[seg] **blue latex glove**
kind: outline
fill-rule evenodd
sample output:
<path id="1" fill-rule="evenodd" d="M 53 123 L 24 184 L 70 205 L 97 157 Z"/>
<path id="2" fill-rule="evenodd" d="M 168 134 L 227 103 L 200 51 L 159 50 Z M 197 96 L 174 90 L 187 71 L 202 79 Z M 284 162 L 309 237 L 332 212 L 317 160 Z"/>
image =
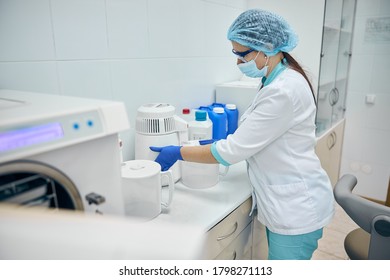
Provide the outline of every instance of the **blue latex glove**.
<path id="1" fill-rule="evenodd" d="M 161 165 L 161 169 L 162 171 L 166 171 L 178 160 L 183 160 L 183 159 L 180 152 L 181 146 L 174 146 L 173 145 L 169 146 L 159 147 L 151 146 L 150 149 L 155 152 L 159 152 L 159 154 L 155 160 L 155 161 Z"/>
<path id="2" fill-rule="evenodd" d="M 206 145 L 211 144 L 217 141 L 216 139 L 208 139 L 204 140 L 199 140 L 199 144 L 202 145 Z"/>

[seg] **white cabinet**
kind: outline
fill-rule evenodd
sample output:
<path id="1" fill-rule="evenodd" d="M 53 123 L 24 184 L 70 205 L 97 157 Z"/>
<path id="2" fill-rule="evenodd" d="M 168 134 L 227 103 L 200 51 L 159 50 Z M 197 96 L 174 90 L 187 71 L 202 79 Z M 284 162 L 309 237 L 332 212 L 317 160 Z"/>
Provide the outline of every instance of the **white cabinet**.
<path id="1" fill-rule="evenodd" d="M 255 215 L 249 216 L 252 204 L 252 199 L 249 198 L 237 208 L 212 228 L 206 233 L 206 242 L 205 242 L 203 258 L 206 259 L 230 260 L 261 259 L 267 259 L 267 242 L 265 234 L 265 227 L 258 222 Z"/>
<path id="2" fill-rule="evenodd" d="M 239 113 L 239 119 L 242 115 L 250 105 L 257 94 L 260 82 L 260 79 L 247 79 L 243 78 L 242 80 L 238 81 L 229 82 L 217 85 L 216 88 L 216 102 L 219 103 L 231 104 L 235 104 Z"/>
<path id="3" fill-rule="evenodd" d="M 322 166 L 328 174 L 333 187 L 339 178 L 340 167 L 344 130 L 347 92 L 348 78 L 352 44 L 352 39 L 354 24 L 356 0 L 325 0 L 325 6 L 324 23 L 322 37 L 321 57 L 318 88 L 317 96 L 316 133 L 318 139 L 316 148 L 316 152 L 321 161 Z"/>
<path id="4" fill-rule="evenodd" d="M 339 178 L 340 167 L 341 157 L 343 138 L 344 133 L 345 119 L 344 119 L 335 124 L 331 129 L 324 133 L 318 138 L 316 148 L 316 153 L 320 160 L 323 167 L 327 173 L 330 179 L 333 187 Z"/>
<path id="5" fill-rule="evenodd" d="M 355 12 L 356 0 L 325 0 L 325 13 L 322 40 L 320 70 L 317 97 L 317 114 L 316 119 L 317 131 L 316 131 L 318 137 L 330 129 L 344 117 L 346 108 L 346 102 L 348 78 L 350 60 L 351 56 L 352 40 Z"/>
<path id="6" fill-rule="evenodd" d="M 252 222 L 246 226 L 246 227 L 231 243 L 224 248 L 222 252 L 217 255 L 214 259 L 221 260 L 248 260 L 252 258 Z"/>
<path id="7" fill-rule="evenodd" d="M 207 232 L 204 256 L 205 259 L 226 258 L 234 257 L 236 259 L 246 253 L 244 252 L 244 247 L 251 246 L 251 232 L 244 231 L 250 224 L 252 219 L 249 215 L 251 208 L 252 201 L 251 198 L 243 203 Z M 232 255 L 228 254 L 231 250 Z M 239 237 L 237 241 L 234 240 Z M 221 255 L 220 255 L 223 251 L 225 252 Z M 237 247 L 233 246 L 237 244 Z"/>

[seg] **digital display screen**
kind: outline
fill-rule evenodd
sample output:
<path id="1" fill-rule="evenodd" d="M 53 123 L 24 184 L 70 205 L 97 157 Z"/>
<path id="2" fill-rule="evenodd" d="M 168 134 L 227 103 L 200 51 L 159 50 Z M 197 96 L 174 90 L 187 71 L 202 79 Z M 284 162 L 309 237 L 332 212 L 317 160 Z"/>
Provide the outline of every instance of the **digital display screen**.
<path id="1" fill-rule="evenodd" d="M 23 128 L 5 132 L 0 132 L 0 152 L 4 152 L 21 148 L 42 143 L 48 142 L 59 139 L 63 138 L 64 134 L 62 127 L 60 123 L 51 123 L 47 124 L 41 125 L 25 128 Z"/>

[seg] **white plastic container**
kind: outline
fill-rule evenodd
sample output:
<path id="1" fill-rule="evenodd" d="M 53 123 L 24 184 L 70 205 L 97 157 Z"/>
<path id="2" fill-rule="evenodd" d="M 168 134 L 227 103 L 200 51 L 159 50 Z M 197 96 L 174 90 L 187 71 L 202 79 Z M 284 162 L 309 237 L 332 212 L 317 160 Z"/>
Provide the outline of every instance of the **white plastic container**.
<path id="1" fill-rule="evenodd" d="M 213 125 L 212 121 L 208 118 L 207 113 L 206 111 L 201 110 L 197 110 L 195 113 L 195 120 L 189 122 L 188 125 L 189 140 L 197 140 L 212 139 L 213 130 Z"/>
<path id="2" fill-rule="evenodd" d="M 124 162 L 121 169 L 122 179 L 122 185 L 123 197 L 125 205 L 125 212 L 127 216 L 135 217 L 141 220 L 149 220 L 154 218 L 160 214 L 163 207 L 167 208 L 171 203 L 174 190 L 174 185 L 172 171 L 170 170 L 162 172 L 159 164 L 154 161 L 148 160 L 133 160 Z M 162 188 L 164 176 L 169 183 L 167 190 L 169 193 L 167 201 L 163 201 Z"/>
<path id="3" fill-rule="evenodd" d="M 181 113 L 180 117 L 188 123 L 194 120 L 195 118 L 195 109 L 185 108 L 183 108 Z"/>
<path id="4" fill-rule="evenodd" d="M 218 183 L 221 176 L 225 176 L 228 171 L 228 167 L 224 167 L 224 171 L 222 173 L 220 170 L 220 164 L 211 164 L 197 163 L 182 161 L 181 164 L 181 168 L 182 175 L 181 180 L 182 184 L 190 188 L 195 189 L 204 189 L 209 188 L 214 186 Z M 183 146 L 195 146 L 199 145 L 199 141 L 190 141 L 183 143 Z"/>
<path id="5" fill-rule="evenodd" d="M 238 119 L 239 113 L 235 104 L 226 104 L 225 109 L 225 111 L 227 115 L 227 124 L 228 122 L 227 131 L 227 135 L 232 134 L 234 133 L 238 126 Z"/>

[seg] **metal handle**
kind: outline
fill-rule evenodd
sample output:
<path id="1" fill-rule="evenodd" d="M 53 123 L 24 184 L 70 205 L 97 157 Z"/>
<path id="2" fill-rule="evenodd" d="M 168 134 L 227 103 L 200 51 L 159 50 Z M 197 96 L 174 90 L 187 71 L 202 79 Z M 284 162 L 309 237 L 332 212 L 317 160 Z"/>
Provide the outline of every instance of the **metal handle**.
<path id="1" fill-rule="evenodd" d="M 86 195 L 85 198 L 88 202 L 89 205 L 94 204 L 99 205 L 105 202 L 105 197 L 102 196 L 98 194 L 94 193 L 90 193 Z"/>
<path id="2" fill-rule="evenodd" d="M 350 50 L 346 50 L 343 54 L 344 56 L 348 56 L 351 57 L 352 56 L 352 52 Z"/>
<path id="3" fill-rule="evenodd" d="M 330 92 L 329 97 L 329 103 L 332 107 L 333 106 L 338 103 L 339 97 L 339 92 L 337 88 L 333 88 Z"/>
<path id="4" fill-rule="evenodd" d="M 225 239 L 229 237 L 235 233 L 238 227 L 238 222 L 235 222 L 233 231 L 231 233 L 221 236 L 217 238 L 217 241 L 220 241 Z"/>
<path id="5" fill-rule="evenodd" d="M 327 143 L 328 149 L 330 150 L 336 145 L 337 139 L 337 135 L 334 131 L 328 136 Z"/>

